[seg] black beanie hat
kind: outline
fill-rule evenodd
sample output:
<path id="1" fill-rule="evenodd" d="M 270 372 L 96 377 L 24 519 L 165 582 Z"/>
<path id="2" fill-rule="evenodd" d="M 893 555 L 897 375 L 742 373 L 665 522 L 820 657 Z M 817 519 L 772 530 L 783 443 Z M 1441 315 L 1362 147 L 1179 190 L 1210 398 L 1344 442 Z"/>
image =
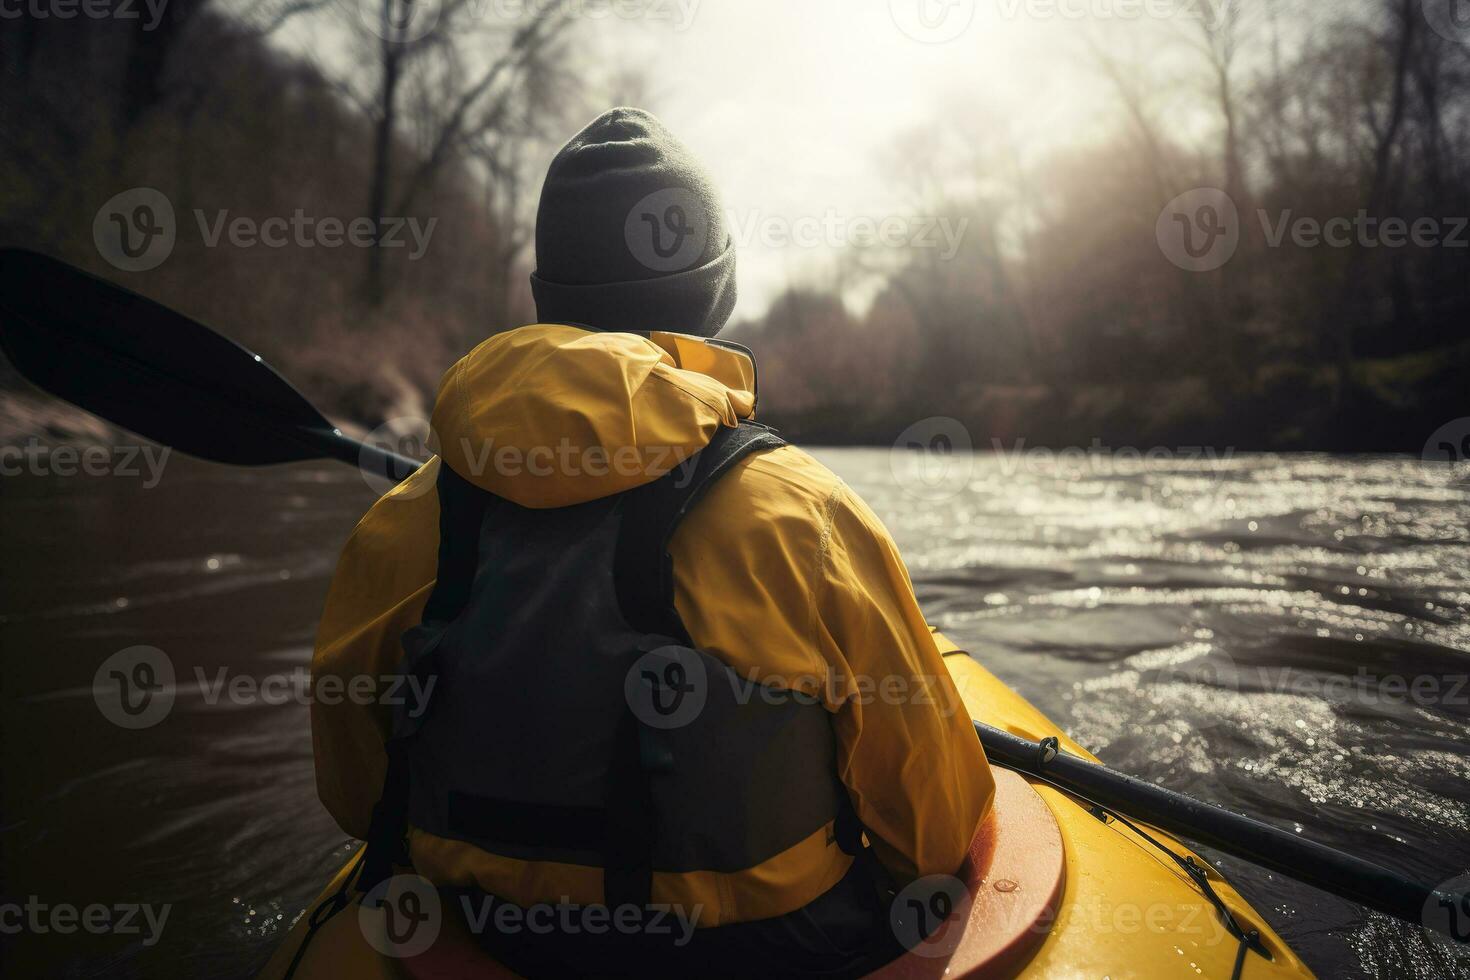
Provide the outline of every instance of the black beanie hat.
<path id="1" fill-rule="evenodd" d="M 540 321 L 574 323 L 609 331 L 666 331 L 710 337 L 718 333 L 730 316 L 736 301 L 735 253 L 717 193 L 700 164 L 652 114 L 636 108 L 615 108 L 600 116 L 568 142 L 551 162 L 540 199 L 535 232 L 536 268 L 530 279 Z"/>

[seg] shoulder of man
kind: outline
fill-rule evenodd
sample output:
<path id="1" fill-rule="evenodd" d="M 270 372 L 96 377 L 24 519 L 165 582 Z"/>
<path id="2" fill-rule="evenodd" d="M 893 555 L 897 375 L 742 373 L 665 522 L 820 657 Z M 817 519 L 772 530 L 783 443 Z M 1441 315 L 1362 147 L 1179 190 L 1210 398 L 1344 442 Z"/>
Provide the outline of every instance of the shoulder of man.
<path id="1" fill-rule="evenodd" d="M 755 452 L 743 460 L 708 490 L 707 499 L 714 510 L 752 510 L 763 516 L 810 516 L 823 514 L 834 496 L 843 496 L 849 492 L 844 482 L 826 466 L 806 451 L 793 445 L 788 444 L 772 450 Z"/>
<path id="2" fill-rule="evenodd" d="M 680 524 L 669 547 L 674 561 L 676 605 L 694 643 L 739 670 L 797 674 L 823 671 L 819 601 L 833 572 L 829 560 L 834 525 L 850 524 L 852 516 L 870 513 L 837 475 L 806 452 L 790 445 L 748 456 L 720 479 Z"/>

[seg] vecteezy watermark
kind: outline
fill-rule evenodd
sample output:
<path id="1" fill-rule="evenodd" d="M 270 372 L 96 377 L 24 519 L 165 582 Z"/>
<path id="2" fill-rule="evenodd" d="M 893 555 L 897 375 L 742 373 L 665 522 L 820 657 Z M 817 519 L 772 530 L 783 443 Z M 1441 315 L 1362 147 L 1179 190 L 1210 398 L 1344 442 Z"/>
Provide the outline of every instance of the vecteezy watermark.
<path id="1" fill-rule="evenodd" d="M 905 493 L 925 501 L 938 502 L 949 499 L 965 491 L 969 485 L 974 465 L 972 440 L 968 429 L 958 420 L 948 417 L 929 417 L 907 427 L 895 441 L 890 451 L 890 471 Z"/>
<path id="2" fill-rule="evenodd" d="M 669 937 L 673 946 L 682 947 L 691 941 L 703 912 L 703 905 L 685 906 L 665 902 L 646 905 L 624 904 L 615 906 L 575 903 L 567 895 L 556 901 L 522 906 L 485 894 L 461 894 L 457 897 L 462 921 L 472 935 L 496 934 L 571 935 L 640 934 Z M 366 894 L 359 908 L 358 924 L 364 938 L 378 953 L 391 958 L 416 957 L 429 949 L 440 935 L 445 915 L 443 897 L 431 882 L 416 874 L 398 874 L 385 880 Z"/>
<path id="3" fill-rule="evenodd" d="M 1324 220 L 1296 215 L 1288 208 L 1274 217 L 1262 208 L 1257 213 L 1267 246 L 1274 249 L 1288 242 L 1298 248 L 1325 247 L 1339 249 L 1356 246 L 1365 249 L 1414 247 L 1421 248 L 1470 248 L 1469 218 L 1461 217 L 1435 218 L 1421 217 L 1411 220 L 1399 217 L 1374 217 L 1362 208 L 1353 217 L 1337 216 Z"/>
<path id="4" fill-rule="evenodd" d="M 483 894 L 478 896 L 460 895 L 460 901 L 464 919 L 471 933 L 478 935 L 490 930 L 505 935 L 524 933 L 543 935 L 554 933 L 564 936 L 581 934 L 600 935 L 609 934 L 666 936 L 674 947 L 685 947 L 692 939 L 703 912 L 702 904 L 687 907 L 677 904 L 657 903 L 644 906 L 628 903 L 612 906 L 575 903 L 565 896 L 555 903 L 539 903 L 524 907 Z"/>
<path id="5" fill-rule="evenodd" d="M 992 447 L 998 457 L 1002 474 L 1010 478 L 1022 472 L 1047 476 L 1074 478 L 1082 476 L 1110 477 L 1126 473 L 1141 464 L 1167 462 L 1204 463 L 1217 474 L 1223 472 L 1234 454 L 1234 447 L 1219 449 L 1212 446 L 1150 447 L 1146 449 L 1130 446 L 1112 447 L 1095 436 L 1088 447 L 1072 446 L 1054 448 L 1043 446 L 1027 446 L 1025 438 L 1015 439 L 1009 447 L 999 439 L 992 438 Z"/>
<path id="6" fill-rule="evenodd" d="M 457 474 L 472 481 L 498 479 L 574 479 L 582 477 L 619 477 L 630 486 L 673 474 L 674 485 L 684 488 L 692 477 L 697 446 L 579 444 L 564 436 L 555 444 L 515 445 L 498 443 L 494 436 L 479 438 L 464 435 L 443 443 L 427 419 L 406 415 L 385 422 L 364 438 L 358 464 L 369 486 L 380 494 L 394 488 L 398 481 L 384 469 L 383 453 L 395 454 L 422 463 L 436 450 L 452 460 Z M 432 480 L 415 480 L 399 486 L 394 499 L 412 499 L 435 488 Z"/>
<path id="7" fill-rule="evenodd" d="M 965 707 L 949 675 L 916 674 L 912 675 L 896 674 L 874 675 L 857 672 L 850 674 L 827 664 L 822 671 L 804 673 L 792 676 L 771 673 L 752 668 L 742 674 L 733 671 L 728 674 L 733 698 L 739 705 L 758 700 L 764 704 L 777 705 L 793 702 L 805 704 L 829 703 L 865 706 L 877 703 L 890 706 L 919 706 L 933 708 L 944 717 L 950 717 Z"/>
<path id="8" fill-rule="evenodd" d="M 1324 219 L 1296 214 L 1291 208 L 1273 214 L 1265 209 L 1255 211 L 1265 246 L 1273 250 L 1289 245 L 1300 249 L 1329 248 L 1395 249 L 1408 247 L 1461 249 L 1470 247 L 1470 217 L 1379 217 L 1361 208 L 1352 216 L 1339 215 Z M 1166 204 L 1156 223 L 1156 236 L 1161 251 L 1174 265 L 1192 272 L 1207 272 L 1221 268 L 1237 253 L 1242 233 L 1240 214 L 1235 202 L 1222 190 L 1207 187 L 1190 190 Z"/>
<path id="9" fill-rule="evenodd" d="M 927 44 L 941 44 L 955 40 L 967 31 L 974 20 L 977 5 L 976 0 L 889 0 L 890 16 L 900 31 L 912 39 Z"/>
<path id="10" fill-rule="evenodd" d="M 420 259 L 426 253 L 439 218 L 385 216 L 377 221 L 368 217 L 347 218 L 310 216 L 299 207 L 289 216 L 254 217 L 234 214 L 227 209 L 192 211 L 201 244 L 209 249 L 227 245 L 236 248 L 337 248 L 345 246 L 361 248 L 407 249 L 409 261 Z M 106 201 L 95 215 L 93 227 L 94 242 L 102 258 L 123 271 L 138 272 L 156 268 L 170 256 L 177 242 L 179 228 L 171 201 L 156 189 L 143 187 L 127 190 Z"/>
<path id="11" fill-rule="evenodd" d="M 361 248 L 409 249 L 408 259 L 415 262 L 426 253 L 438 218 L 433 216 L 422 223 L 418 217 L 385 216 L 377 222 L 367 216 L 346 220 L 336 217 L 313 217 L 297 207 L 290 217 L 276 216 L 259 219 L 242 215 L 231 217 L 229 210 L 216 210 L 212 215 L 199 208 L 193 211 L 204 246 L 211 248 L 218 247 L 221 241 L 237 248 L 250 248 L 259 245 L 274 249 L 292 246 L 303 248 L 338 248 L 344 245 Z"/>
<path id="12" fill-rule="evenodd" d="M 418 718 L 426 711 L 437 682 L 437 676 L 420 677 L 414 674 L 352 675 L 325 674 L 314 677 L 306 665 L 261 676 L 233 672 L 227 666 L 210 670 L 196 666 L 187 682 L 179 683 L 173 660 L 160 648 L 136 645 L 117 652 L 102 662 L 94 676 L 92 692 L 99 711 L 113 724 L 132 731 L 157 725 L 169 716 L 181 692 L 191 693 L 211 708 L 225 703 L 236 707 L 322 704 L 329 706 L 349 704 L 400 709 L 409 717 Z"/>
<path id="13" fill-rule="evenodd" d="M 120 650 L 103 661 L 94 674 L 92 688 L 95 704 L 106 719 L 121 728 L 135 730 L 151 727 L 164 720 L 171 711 L 176 696 L 174 667 L 170 658 L 161 650 L 155 647 L 140 645 Z"/>
<path id="14" fill-rule="evenodd" d="M 436 675 L 421 677 L 414 674 L 348 675 L 325 674 L 314 677 L 308 667 L 300 666 L 287 671 L 264 675 L 232 674 L 228 667 L 216 668 L 212 673 L 199 666 L 193 669 L 193 686 L 204 702 L 211 707 L 224 703 L 235 706 L 299 704 L 379 706 L 403 709 L 408 718 L 418 718 L 426 711 L 438 679 Z"/>
<path id="15" fill-rule="evenodd" d="M 1470 674 L 1394 673 L 1370 672 L 1366 666 L 1359 666 L 1353 674 L 1320 674 L 1301 671 L 1288 667 L 1277 668 L 1255 667 L 1252 685 L 1253 689 L 1308 698 L 1367 706 L 1406 705 L 1428 709 L 1463 709 L 1470 706 Z M 1248 672 L 1238 676 L 1251 677 Z"/>
<path id="16" fill-rule="evenodd" d="M 1219 269 L 1233 257 L 1239 245 L 1241 230 L 1238 209 L 1228 194 L 1218 188 L 1200 187 L 1180 194 L 1165 205 L 1157 219 L 1155 229 L 1158 245 L 1167 259 L 1179 268 L 1193 272 L 1207 272 Z"/>
<path id="17" fill-rule="evenodd" d="M 438 937 L 443 924 L 443 908 L 438 890 L 427 879 L 415 874 L 398 874 L 385 879 L 363 897 L 358 909 L 358 924 L 364 938 L 379 954 L 393 958 L 405 958 L 417 956 L 428 950 Z"/>
<path id="18" fill-rule="evenodd" d="M 625 676 L 624 695 L 629 708 L 638 720 L 651 728 L 662 730 L 681 728 L 694 722 L 701 714 L 709 696 L 711 679 L 700 654 L 687 647 L 670 645 L 644 653 L 634 663 Z"/>
<path id="19" fill-rule="evenodd" d="M 691 25 L 703 0 L 470 0 L 477 19 L 492 17 L 500 20 L 523 21 L 545 14 L 553 14 L 572 19 L 600 20 L 613 18 L 628 21 L 662 22 L 670 24 L 676 32 L 686 31 Z"/>
<path id="20" fill-rule="evenodd" d="M 1421 6 L 1426 21 L 1435 32 L 1449 41 L 1464 45 L 1470 45 L 1470 4 L 1465 0 L 1421 0 Z"/>
<path id="21" fill-rule="evenodd" d="M 827 704 L 922 706 L 949 718 L 965 707 L 949 676 L 847 673 L 830 664 L 819 670 L 789 676 L 752 668 L 742 671 L 708 666 L 703 656 L 690 648 L 668 645 L 641 655 L 625 675 L 624 694 L 633 715 L 649 727 L 668 730 L 689 725 L 698 719 L 712 693 L 722 693 L 728 684 L 729 700 L 740 706 L 756 703 L 776 706 L 794 703 L 805 705 Z"/>
<path id="22" fill-rule="evenodd" d="M 684 271 L 694 266 L 704 254 L 711 230 L 710 216 L 697 195 L 685 187 L 670 187 L 651 193 L 636 203 L 626 216 L 624 234 L 628 250 L 640 264 L 655 272 L 670 273 Z"/>
<path id="23" fill-rule="evenodd" d="M 1448 464 L 1453 465 L 1470 463 L 1470 415 L 1450 421 L 1435 431 L 1426 442 L 1422 455 L 1424 463 L 1436 465 Z"/>
<path id="24" fill-rule="evenodd" d="M 1002 18 L 1012 20 L 1023 18 L 1037 20 L 1097 21 L 1193 20 L 1214 28 L 1221 26 L 1238 0 L 996 0 L 997 11 Z"/>
<path id="25" fill-rule="evenodd" d="M 106 446 L 96 445 L 81 447 L 64 444 L 54 446 L 43 443 L 36 437 L 29 437 L 23 445 L 0 445 L 0 476 L 18 476 L 22 475 L 68 477 L 80 475 L 92 477 L 143 478 L 142 487 L 150 489 L 157 487 L 172 448 L 149 445 L 121 446 Z"/>
<path id="26" fill-rule="evenodd" d="M 435 489 L 435 481 L 421 477 L 400 483 L 384 458 L 385 454 L 396 455 L 421 464 L 429 459 L 437 442 L 429 420 L 415 416 L 402 416 L 387 420 L 364 437 L 359 455 L 359 469 L 369 487 L 380 496 L 397 488 L 396 501 L 416 498 Z"/>
<path id="27" fill-rule="evenodd" d="M 168 0 L 0 0 L 0 21 L 24 18 L 32 20 L 70 20 L 80 17 L 91 20 L 142 21 L 141 31 L 150 32 L 157 28 L 163 17 Z"/>
<path id="28" fill-rule="evenodd" d="M 35 895 L 29 895 L 24 902 L 10 901 L 0 902 L 0 934 L 71 935 L 80 932 L 95 935 L 141 936 L 141 946 L 152 947 L 159 942 L 172 909 L 172 904 L 155 905 L 144 903 L 89 904 L 82 906 L 66 903 L 47 903 Z"/>
<path id="29" fill-rule="evenodd" d="M 112 197 L 99 208 L 93 223 L 94 243 L 103 259 L 121 271 L 138 272 L 151 270 L 166 260 L 174 248 L 177 232 L 174 209 L 170 200 L 158 190 L 145 186 L 124 191 Z"/>
<path id="30" fill-rule="evenodd" d="M 525 24 L 541 16 L 592 21 L 613 19 L 669 25 L 675 33 L 687 31 L 695 19 L 701 0 L 469 0 L 453 5 L 456 23 L 483 23 L 499 25 Z M 443 0 L 347 0 L 355 7 L 359 21 L 369 32 L 386 41 L 405 44 L 421 40 L 439 27 L 446 7 Z"/>
<path id="31" fill-rule="evenodd" d="M 1422 924 L 1431 941 L 1455 948 L 1463 949 L 1465 944 L 1470 943 L 1470 874 L 1464 874 L 1448 880 L 1438 885 L 1426 900 L 1422 910 Z"/>
<path id="32" fill-rule="evenodd" d="M 419 41 L 428 36 L 438 25 L 445 5 L 443 0 L 347 0 L 355 10 L 360 23 L 368 32 L 390 43 L 407 44 Z"/>
<path id="33" fill-rule="evenodd" d="M 1183 707 L 1182 720 L 1195 735 L 1214 730 L 1226 722 L 1230 716 L 1222 708 L 1221 693 L 1234 693 L 1241 689 L 1239 668 L 1232 657 L 1209 639 L 1199 638 L 1213 636 L 1207 631 L 1197 631 L 1195 640 L 1162 649 L 1144 651 L 1129 658 L 1129 665 L 1138 672 L 1137 691 L 1145 697 L 1166 699 L 1168 706 L 1176 711 Z"/>
<path id="34" fill-rule="evenodd" d="M 945 216 L 909 215 L 889 215 L 878 217 L 867 215 L 845 216 L 830 207 L 824 214 L 791 217 L 767 214 L 755 209 L 743 215 L 731 210 L 729 217 L 733 237 L 740 247 L 758 244 L 766 248 L 896 249 L 937 249 L 940 261 L 950 261 L 958 254 L 969 225 L 968 216 L 955 220 Z"/>
<path id="35" fill-rule="evenodd" d="M 1048 932 L 1060 927 L 1076 929 L 1095 936 L 1112 935 L 1133 936 L 1146 934 L 1188 937 L 1190 946 L 1213 948 L 1224 942 L 1236 943 L 1212 905 L 1204 901 L 1186 903 L 1158 901 L 1145 904 L 1128 902 L 1107 902 L 1095 899 L 1069 902 L 1055 916 L 1044 916 L 1032 927 L 1039 932 Z"/>
<path id="36" fill-rule="evenodd" d="M 916 955 L 927 958 L 945 957 L 954 951 L 963 935 L 972 902 L 972 898 L 963 881 L 953 875 L 937 874 L 920 878 L 910 883 L 895 896 L 889 908 L 889 922 L 893 935 L 903 947 Z"/>

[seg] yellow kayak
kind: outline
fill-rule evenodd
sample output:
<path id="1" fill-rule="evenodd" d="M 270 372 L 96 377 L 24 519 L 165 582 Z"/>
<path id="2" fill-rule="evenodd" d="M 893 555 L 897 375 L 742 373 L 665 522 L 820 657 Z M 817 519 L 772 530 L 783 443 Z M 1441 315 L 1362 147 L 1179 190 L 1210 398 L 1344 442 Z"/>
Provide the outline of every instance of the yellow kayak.
<path id="1" fill-rule="evenodd" d="M 959 876 L 969 894 L 950 922 L 876 975 L 895 978 L 1020 977 L 1050 978 L 1193 977 L 1226 978 L 1310 977 L 1312 973 L 1239 893 L 1197 854 L 1163 831 L 1142 827 L 1152 840 L 1197 863 L 1241 932 L 1258 934 L 1251 949 L 1226 927 L 1224 915 L 1176 861 L 1121 821 L 1105 817 L 1068 794 L 1036 780 L 998 770 L 994 812 Z M 355 905 L 324 921 L 301 954 L 292 976 L 298 980 L 344 977 L 448 980 L 452 977 L 513 975 L 484 957 L 463 928 L 448 917 L 429 952 L 389 956 L 378 953 Z M 945 660 L 973 718 L 1032 740 L 1057 737 L 1063 750 L 1097 761 L 1038 710 L 971 657 L 953 654 Z M 300 918 L 260 975 L 263 980 L 282 980 L 290 970 L 315 915 L 320 919 L 353 871 L 349 861 Z"/>

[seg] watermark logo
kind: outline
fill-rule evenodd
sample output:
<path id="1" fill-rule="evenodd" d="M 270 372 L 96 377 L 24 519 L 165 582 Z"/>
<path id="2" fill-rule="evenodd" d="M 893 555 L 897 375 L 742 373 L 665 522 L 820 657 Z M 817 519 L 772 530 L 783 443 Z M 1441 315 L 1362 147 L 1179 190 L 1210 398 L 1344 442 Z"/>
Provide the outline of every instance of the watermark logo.
<path id="1" fill-rule="evenodd" d="M 700 6 L 700 0 L 467 0 L 449 5 L 440 0 L 355 0 L 358 17 L 370 33 L 391 43 L 407 44 L 422 40 L 440 27 L 446 12 L 451 13 L 457 23 L 480 23 L 500 27 L 528 23 L 536 18 L 554 16 L 567 20 L 617 20 L 668 24 L 675 33 L 682 33 L 691 27 Z"/>
<path id="2" fill-rule="evenodd" d="M 687 188 L 675 187 L 653 192 L 642 199 L 628 212 L 624 230 L 626 245 L 639 263 L 656 272 L 671 273 L 689 269 L 704 253 L 710 232 L 708 217 L 698 197 Z"/>
<path id="3" fill-rule="evenodd" d="M 963 709 L 963 702 L 947 673 L 942 677 L 929 674 L 894 674 L 876 675 L 857 672 L 850 675 L 828 664 L 823 671 L 791 676 L 761 672 L 753 668 L 742 674 L 728 672 L 733 699 L 738 704 L 745 705 L 756 701 L 770 705 L 796 704 L 813 705 L 822 703 L 864 706 L 876 703 L 894 706 L 920 706 L 933 709 L 946 718 Z"/>
<path id="4" fill-rule="evenodd" d="M 158 906 L 144 903 L 91 904 L 81 907 L 68 903 L 49 903 L 31 894 L 24 903 L 12 901 L 0 903 L 0 935 L 16 935 L 20 933 L 70 935 L 80 932 L 95 935 L 139 936 L 142 947 L 153 947 L 159 942 L 172 909 L 171 903 Z"/>
<path id="5" fill-rule="evenodd" d="M 393 958 L 405 958 L 417 956 L 429 949 L 437 939 L 443 923 L 442 903 L 438 891 L 427 879 L 415 874 L 399 874 L 386 879 L 366 894 L 359 905 L 358 922 L 362 934 L 372 948 L 382 955 Z"/>
<path id="6" fill-rule="evenodd" d="M 417 217 L 385 216 L 377 220 L 362 216 L 347 220 L 333 216 L 319 217 L 308 215 L 298 207 L 289 217 L 278 215 L 259 219 L 244 215 L 231 216 L 229 209 L 218 209 L 211 215 L 201 208 L 193 211 L 200 238 L 205 247 L 216 248 L 223 242 L 234 248 L 250 248 L 260 245 L 273 250 L 290 246 L 305 249 L 320 247 L 332 249 L 347 245 L 358 248 L 408 249 L 408 261 L 417 261 L 427 252 L 438 218 L 432 217 L 423 222 Z"/>
<path id="7" fill-rule="evenodd" d="M 928 44 L 941 44 L 955 40 L 968 30 L 974 20 L 977 5 L 975 0 L 889 0 L 890 15 L 898 29 L 913 40 Z"/>
<path id="8" fill-rule="evenodd" d="M 940 874 L 920 878 L 908 885 L 895 896 L 889 911 L 890 927 L 895 937 L 903 947 L 916 955 L 927 958 L 938 958 L 950 955 L 957 947 L 968 919 L 972 899 L 963 882 L 955 876 Z"/>
<path id="9" fill-rule="evenodd" d="M 651 728 L 666 730 L 686 726 L 698 718 L 706 703 L 709 691 L 708 673 L 700 655 L 689 647 L 665 646 L 644 654 L 637 659 L 625 677 L 624 694 L 630 709 L 638 720 Z"/>
<path id="10" fill-rule="evenodd" d="M 388 420 L 364 438 L 358 465 L 372 490 L 381 494 L 398 486 L 394 499 L 412 499 L 434 488 L 433 481 L 418 480 L 407 485 L 397 484 L 380 453 L 393 453 L 421 463 L 437 452 L 452 461 L 457 473 L 475 482 L 493 476 L 505 480 L 602 478 L 614 475 L 646 482 L 670 475 L 676 487 L 686 487 L 694 472 L 697 446 L 623 444 L 618 446 L 580 445 L 563 435 L 556 444 L 520 445 L 498 444 L 494 436 L 479 437 L 459 436 L 442 442 L 428 420 L 411 415 Z"/>
<path id="11" fill-rule="evenodd" d="M 971 219 L 936 215 L 892 214 L 883 216 L 863 215 L 845 215 L 830 207 L 821 215 L 809 214 L 792 217 L 764 213 L 757 209 L 741 214 L 731 209 L 727 215 L 735 239 L 741 247 L 759 245 L 765 248 L 904 249 L 937 251 L 939 261 L 952 261 L 960 251 Z"/>
<path id="12" fill-rule="evenodd" d="M 174 667 L 170 658 L 159 648 L 140 645 L 121 650 L 107 658 L 99 667 L 94 675 L 92 687 L 93 696 L 99 710 L 109 721 L 121 728 L 135 730 L 149 728 L 163 721 L 171 711 L 176 696 Z"/>
<path id="13" fill-rule="evenodd" d="M 1097 937 L 1108 935 L 1135 936 L 1145 935 L 1168 936 L 1178 941 L 1187 936 L 1189 945 L 1200 948 L 1213 948 L 1228 940 L 1234 949 L 1235 941 L 1212 906 L 1204 902 L 1174 903 L 1161 901 L 1144 904 L 1129 902 L 1116 903 L 1095 898 L 1087 901 L 1070 901 L 1053 914 L 1043 915 L 1031 928 L 1039 934 L 1062 928 L 1078 930 Z"/>
<path id="14" fill-rule="evenodd" d="M 1221 27 L 1231 13 L 1236 0 L 999 0 L 998 10 L 1001 17 L 1012 20 L 1022 17 L 1035 20 L 1098 21 L 1186 20 L 1199 22 L 1212 29 Z"/>
<path id="15" fill-rule="evenodd" d="M 1256 212 L 1268 248 L 1280 248 L 1287 242 L 1301 250 L 1322 247 L 1341 249 L 1355 246 L 1365 249 L 1414 247 L 1424 249 L 1440 247 L 1465 249 L 1470 246 L 1470 238 L 1466 234 L 1470 218 L 1462 217 L 1439 218 L 1423 216 L 1410 220 L 1399 216 L 1375 217 L 1362 208 L 1352 217 L 1341 215 L 1322 220 L 1308 216 L 1299 216 L 1288 208 L 1273 218 L 1265 209 Z"/>
<path id="16" fill-rule="evenodd" d="M 80 475 L 95 477 L 142 478 L 142 487 L 150 490 L 158 485 L 172 448 L 149 445 L 121 445 L 109 447 L 97 445 L 78 447 L 66 444 L 51 446 L 32 436 L 22 445 L 0 445 L 0 476 L 70 477 Z"/>
<path id="17" fill-rule="evenodd" d="M 424 39 L 438 26 L 443 8 L 442 0 L 356 0 L 355 5 L 360 22 L 371 34 L 389 43 L 408 44 Z"/>
<path id="18" fill-rule="evenodd" d="M 692 940 L 704 906 L 697 904 L 690 907 L 674 904 L 656 903 L 643 906 L 627 903 L 614 906 L 572 903 L 567 895 L 556 903 L 544 903 L 523 907 L 486 895 L 473 899 L 468 895 L 461 895 L 460 902 L 464 921 L 472 935 L 482 935 L 491 930 L 502 935 L 525 933 L 544 935 L 555 933 L 560 936 L 620 934 L 666 936 L 674 947 L 684 947 Z"/>
<path id="19" fill-rule="evenodd" d="M 1203 187 L 1185 192 L 1167 203 L 1156 221 L 1155 231 L 1158 245 L 1167 259 L 1179 268 L 1193 272 L 1208 272 L 1221 268 L 1233 257 L 1239 245 L 1241 230 L 1238 210 L 1234 202 L 1224 191 L 1215 188 Z"/>
<path id="20" fill-rule="evenodd" d="M 400 500 L 417 498 L 435 489 L 435 481 L 424 479 L 401 483 L 388 472 L 381 457 L 372 450 L 395 454 L 423 464 L 429 459 L 437 442 L 429 420 L 415 416 L 401 416 L 387 420 L 366 435 L 362 441 L 363 448 L 359 454 L 359 469 L 366 483 L 375 494 L 382 496 L 397 487 L 402 487 L 394 499 Z"/>
<path id="21" fill-rule="evenodd" d="M 258 676 L 220 667 L 211 672 L 196 665 L 189 680 L 179 683 L 172 659 L 162 650 L 149 646 L 135 646 L 120 651 L 107 658 L 94 674 L 93 697 L 103 716 L 123 729 L 141 729 L 156 725 L 168 716 L 180 693 L 197 696 L 205 706 L 279 706 L 288 704 L 337 706 L 342 704 L 400 709 L 411 719 L 425 714 L 437 683 L 437 675 L 422 677 L 412 673 L 358 674 L 347 675 L 326 673 L 314 677 L 308 665 L 299 665 L 285 671 Z"/>
<path id="22" fill-rule="evenodd" d="M 1222 693 L 1228 694 L 1240 691 L 1240 672 L 1233 657 L 1209 640 L 1198 640 L 1164 649 L 1148 651 L 1136 655 L 1130 661 L 1140 672 L 1139 689 L 1160 695 L 1188 706 L 1185 720 L 1192 731 L 1198 734 L 1216 729 L 1230 719 L 1224 710 Z"/>
<path id="23" fill-rule="evenodd" d="M 890 450 L 890 469 L 899 486 L 907 493 L 922 500 L 937 502 L 949 499 L 961 493 L 968 487 L 974 466 L 972 439 L 967 428 L 958 420 L 948 417 L 930 417 L 915 423 L 902 432 Z"/>
<path id="24" fill-rule="evenodd" d="M 155 30 L 161 22 L 168 0 L 76 0 L 0 0 L 0 21 L 27 18 L 33 20 L 71 20 L 79 16 L 91 20 L 143 21 L 140 28 L 145 33 Z"/>
<path id="25" fill-rule="evenodd" d="M 1194 446 L 1169 447 L 1160 445 L 1142 449 L 1132 446 L 1110 446 L 1095 436 L 1087 447 L 1077 445 L 1054 448 L 1046 446 L 1027 446 L 1025 438 L 1015 440 L 1008 446 L 998 438 L 991 439 L 991 447 L 999 459 L 1000 471 L 1007 479 L 1020 473 L 1066 479 L 1090 477 L 1110 478 L 1131 473 L 1141 466 L 1165 463 L 1179 463 L 1192 467 L 1202 462 L 1217 478 L 1225 472 L 1234 455 L 1234 447 Z"/>
<path id="26" fill-rule="evenodd" d="M 1460 465 L 1470 463 L 1470 415 L 1450 421 L 1434 432 L 1426 442 L 1422 455 L 1424 463 L 1439 465 L 1445 464 Z"/>
<path id="27" fill-rule="evenodd" d="M 138 187 L 119 193 L 103 204 L 94 217 L 93 228 L 94 242 L 100 255 L 114 267 L 127 272 L 143 272 L 157 267 L 169 257 L 176 243 L 177 228 L 173 206 L 169 199 L 158 190 L 147 187 Z"/>
<path id="28" fill-rule="evenodd" d="M 233 214 L 227 209 L 218 209 L 211 213 L 199 208 L 192 212 L 201 244 L 208 249 L 225 245 L 241 249 L 262 246 L 273 250 L 287 247 L 336 249 L 345 245 L 358 248 L 407 249 L 410 262 L 425 256 L 439 218 L 384 216 L 377 220 L 361 216 L 350 219 L 311 216 L 299 207 L 288 216 L 276 215 L 263 218 Z M 112 197 L 98 210 L 93 223 L 94 242 L 100 255 L 116 268 L 132 272 L 151 271 L 167 259 L 177 243 L 179 229 L 171 200 L 154 188 L 134 188 Z"/>
<path id="29" fill-rule="evenodd" d="M 1427 899 L 1422 910 L 1422 924 L 1432 941 L 1456 949 L 1463 949 L 1464 944 L 1470 943 L 1470 874 L 1455 877 L 1438 885 Z"/>
<path id="30" fill-rule="evenodd" d="M 1437 34 L 1454 43 L 1470 46 L 1470 0 L 1422 0 L 1422 8 L 1426 21 Z"/>

